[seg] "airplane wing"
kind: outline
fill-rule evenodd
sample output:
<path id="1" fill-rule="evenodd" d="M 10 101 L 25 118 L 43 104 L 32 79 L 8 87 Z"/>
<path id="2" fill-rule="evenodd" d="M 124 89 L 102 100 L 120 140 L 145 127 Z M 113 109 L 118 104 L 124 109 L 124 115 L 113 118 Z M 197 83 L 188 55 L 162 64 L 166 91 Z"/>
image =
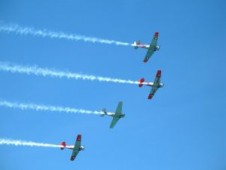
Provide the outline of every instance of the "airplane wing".
<path id="1" fill-rule="evenodd" d="M 152 87 L 151 92 L 149 94 L 148 99 L 152 99 L 157 90 L 158 90 L 161 78 L 161 70 L 158 70 L 156 74 L 156 75 L 153 86 Z"/>
<path id="2" fill-rule="evenodd" d="M 148 99 L 152 99 L 154 95 L 158 89 L 157 87 L 152 87 L 151 92 L 149 94 Z"/>
<path id="3" fill-rule="evenodd" d="M 152 40 L 150 44 L 150 46 L 157 46 L 158 36 L 158 34 L 160 33 L 156 32 L 155 33 Z"/>
<path id="4" fill-rule="evenodd" d="M 115 112 L 115 114 L 119 115 L 123 113 L 122 112 L 123 102 L 119 102 Z"/>
<path id="5" fill-rule="evenodd" d="M 147 52 L 143 61 L 143 62 L 147 63 L 145 62 L 148 62 L 149 58 L 150 59 L 154 52 L 154 48 L 150 47 L 149 48 Z"/>
<path id="6" fill-rule="evenodd" d="M 118 122 L 119 118 L 114 117 L 111 123 L 110 128 L 113 128 L 116 124 Z"/>
<path id="7" fill-rule="evenodd" d="M 158 86 L 160 82 L 161 78 L 161 70 L 158 70 L 156 74 L 155 80 L 154 81 L 154 85 Z"/>
<path id="8" fill-rule="evenodd" d="M 79 150 L 81 146 L 81 135 L 78 135 L 75 143 L 74 146 L 71 156 L 71 161 L 73 161 L 75 159 L 79 152 Z"/>
<path id="9" fill-rule="evenodd" d="M 120 115 L 122 115 L 122 112 L 123 102 L 119 102 L 115 112 L 115 116 L 114 114 L 113 119 L 111 123 L 110 128 L 113 128 L 116 124 L 120 118 Z"/>
<path id="10" fill-rule="evenodd" d="M 149 60 L 155 51 L 155 47 L 157 46 L 158 37 L 158 33 L 157 31 L 154 35 L 149 47 L 147 52 L 143 61 L 146 62 Z"/>

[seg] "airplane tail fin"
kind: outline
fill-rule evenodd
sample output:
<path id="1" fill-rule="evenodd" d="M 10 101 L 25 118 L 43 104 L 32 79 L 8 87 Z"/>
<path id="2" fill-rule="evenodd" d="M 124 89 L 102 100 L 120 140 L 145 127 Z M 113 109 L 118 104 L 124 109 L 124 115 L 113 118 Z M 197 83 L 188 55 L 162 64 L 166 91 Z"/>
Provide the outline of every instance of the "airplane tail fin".
<path id="1" fill-rule="evenodd" d="M 102 110 L 103 114 L 101 114 L 102 117 L 106 115 L 107 115 L 107 111 L 104 107 Z"/>
<path id="2" fill-rule="evenodd" d="M 134 41 L 133 47 L 135 48 L 133 49 L 138 49 L 138 45 L 142 44 L 141 43 L 139 39 L 138 41 Z"/>
<path id="3" fill-rule="evenodd" d="M 64 141 L 60 143 L 61 147 L 60 148 L 62 151 L 66 146 L 66 141 L 65 143 Z"/>
<path id="4" fill-rule="evenodd" d="M 143 82 L 146 80 L 143 78 L 142 77 L 139 81 L 139 82 L 138 86 L 141 87 L 143 86 Z"/>

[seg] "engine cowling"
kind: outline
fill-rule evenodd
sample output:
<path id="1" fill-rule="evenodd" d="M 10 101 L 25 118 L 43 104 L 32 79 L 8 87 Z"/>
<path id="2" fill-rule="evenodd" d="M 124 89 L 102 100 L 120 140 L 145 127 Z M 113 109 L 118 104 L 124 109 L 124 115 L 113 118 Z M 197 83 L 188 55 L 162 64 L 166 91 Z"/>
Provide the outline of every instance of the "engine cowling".
<path id="1" fill-rule="evenodd" d="M 80 146 L 79 150 L 82 151 L 80 150 L 85 150 L 85 147 L 84 146 Z"/>
<path id="2" fill-rule="evenodd" d="M 159 51 L 160 50 L 160 46 L 156 46 L 156 51 Z"/>

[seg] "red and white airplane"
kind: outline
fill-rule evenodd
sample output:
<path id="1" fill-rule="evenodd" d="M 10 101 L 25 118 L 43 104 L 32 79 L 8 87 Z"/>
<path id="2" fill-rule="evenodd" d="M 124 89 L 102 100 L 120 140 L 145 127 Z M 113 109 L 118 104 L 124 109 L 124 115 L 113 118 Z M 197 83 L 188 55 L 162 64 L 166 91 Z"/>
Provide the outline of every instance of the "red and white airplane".
<path id="1" fill-rule="evenodd" d="M 60 149 L 63 150 L 64 148 L 71 149 L 72 151 L 71 157 L 70 160 L 73 161 L 76 157 L 80 151 L 85 149 L 84 146 L 81 145 L 81 135 L 79 135 L 81 134 L 77 135 L 76 141 L 74 145 L 66 145 L 66 142 L 62 141 L 64 142 L 61 142 L 60 147 L 61 145 Z"/>
<path id="2" fill-rule="evenodd" d="M 155 78 L 154 82 L 145 82 L 145 79 L 143 78 L 140 79 L 138 83 L 140 88 L 141 87 L 144 85 L 149 86 L 153 87 L 152 88 L 148 96 L 148 99 L 152 99 L 154 95 L 158 89 L 159 88 L 163 87 L 165 85 L 159 81 L 161 81 L 161 70 L 158 70 L 156 74 L 156 78 Z"/>
<path id="3" fill-rule="evenodd" d="M 135 49 L 140 48 L 144 48 L 148 50 L 143 61 L 144 62 L 146 63 L 151 57 L 155 51 L 156 51 L 160 50 L 160 46 L 157 45 L 158 37 L 159 33 L 157 32 L 156 31 L 150 44 L 151 45 L 145 44 L 143 44 L 139 41 L 135 41 L 132 45 Z"/>

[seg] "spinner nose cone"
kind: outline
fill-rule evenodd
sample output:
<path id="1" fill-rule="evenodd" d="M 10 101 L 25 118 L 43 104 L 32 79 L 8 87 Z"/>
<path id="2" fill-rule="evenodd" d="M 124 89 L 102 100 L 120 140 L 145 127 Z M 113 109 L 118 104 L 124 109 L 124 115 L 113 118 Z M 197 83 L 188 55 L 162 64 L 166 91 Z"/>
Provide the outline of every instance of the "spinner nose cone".
<path id="1" fill-rule="evenodd" d="M 159 51 L 160 50 L 160 46 L 156 46 L 156 50 Z"/>

